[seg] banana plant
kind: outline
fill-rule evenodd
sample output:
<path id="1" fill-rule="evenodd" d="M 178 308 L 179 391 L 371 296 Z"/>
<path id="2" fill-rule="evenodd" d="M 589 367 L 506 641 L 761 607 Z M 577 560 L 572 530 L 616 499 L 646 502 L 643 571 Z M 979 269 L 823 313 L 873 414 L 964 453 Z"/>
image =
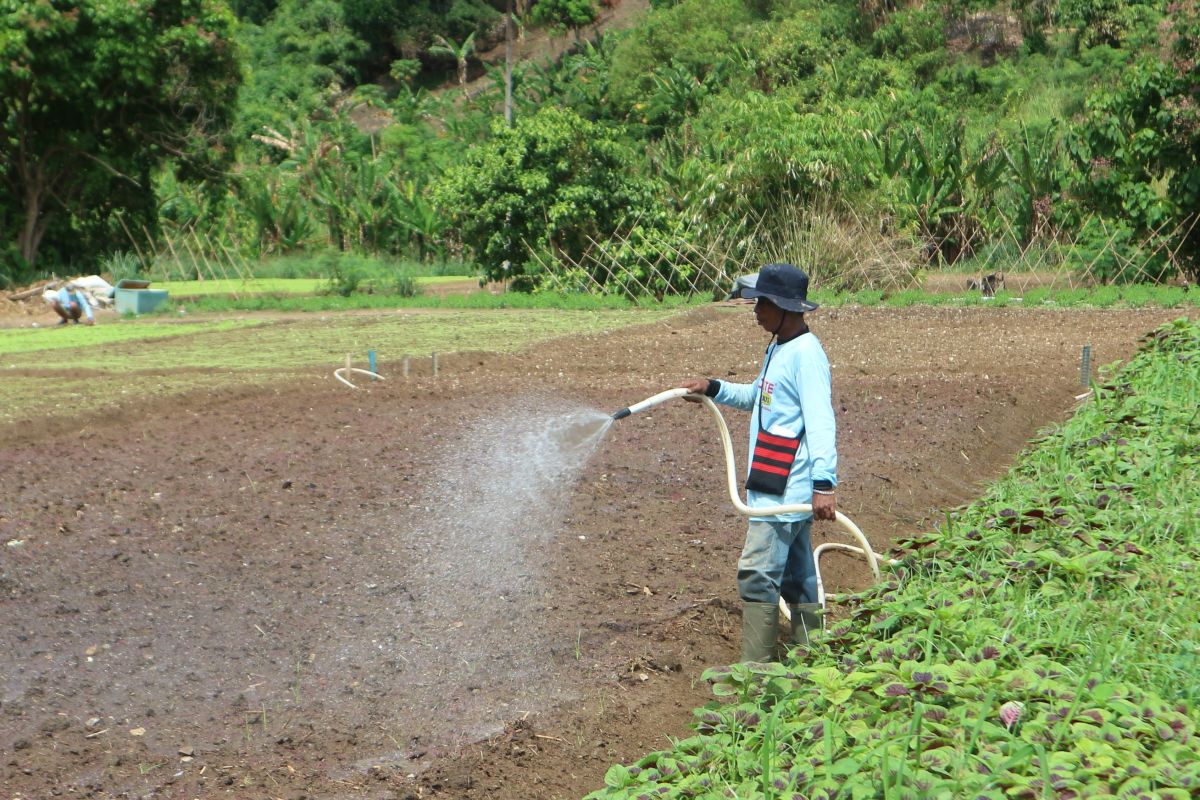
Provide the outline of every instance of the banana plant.
<path id="1" fill-rule="evenodd" d="M 431 256 L 444 256 L 444 248 L 441 244 L 444 223 L 436 211 L 426 192 L 415 180 L 405 180 L 398 188 L 398 205 L 396 221 L 408 231 L 410 243 L 415 246 L 418 259 L 422 261 Z"/>
<path id="2" fill-rule="evenodd" d="M 465 91 L 468 60 L 474 50 L 475 35 L 473 31 L 462 43 L 456 43 L 441 35 L 435 35 L 436 44 L 429 47 L 428 52 L 432 54 L 451 56 L 455 61 L 457 66 L 457 79 L 460 87 Z"/>
<path id="3" fill-rule="evenodd" d="M 986 218 L 993 212 L 996 191 L 1001 186 L 1007 163 L 993 139 L 972 150 L 965 144 L 963 123 L 959 121 L 929 136 L 920 128 L 897 131 L 886 128 L 873 137 L 879 173 L 892 180 L 898 209 L 914 223 L 925 244 L 928 256 L 951 264 L 968 255 L 986 228 Z"/>
<path id="4" fill-rule="evenodd" d="M 1008 180 L 1017 195 L 1017 205 L 1015 223 L 1020 233 L 1022 246 L 1027 245 L 1037 237 L 1048 223 L 1049 204 L 1059 185 L 1058 169 L 1063 152 L 1062 140 L 1055 122 L 1039 133 L 1033 133 L 1022 123 L 1019 137 L 1004 149 L 1004 157 L 1008 167 Z"/>
<path id="5" fill-rule="evenodd" d="M 270 175 L 252 174 L 237 183 L 236 193 L 237 201 L 253 224 L 259 253 L 287 253 L 301 248 L 310 241 L 316 232 L 316 227 L 294 180 L 290 180 L 276 172 Z"/>

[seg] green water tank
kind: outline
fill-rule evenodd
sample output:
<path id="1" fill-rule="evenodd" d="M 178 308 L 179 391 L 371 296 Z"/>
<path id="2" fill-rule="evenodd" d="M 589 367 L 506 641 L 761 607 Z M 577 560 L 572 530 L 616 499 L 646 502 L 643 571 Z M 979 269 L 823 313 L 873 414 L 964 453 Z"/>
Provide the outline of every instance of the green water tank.
<path id="1" fill-rule="evenodd" d="M 168 292 L 164 290 L 153 290 L 149 289 L 150 282 L 145 280 L 124 279 L 119 281 L 114 291 L 114 304 L 116 312 L 122 315 L 131 312 L 135 314 L 149 313 L 168 300 Z"/>

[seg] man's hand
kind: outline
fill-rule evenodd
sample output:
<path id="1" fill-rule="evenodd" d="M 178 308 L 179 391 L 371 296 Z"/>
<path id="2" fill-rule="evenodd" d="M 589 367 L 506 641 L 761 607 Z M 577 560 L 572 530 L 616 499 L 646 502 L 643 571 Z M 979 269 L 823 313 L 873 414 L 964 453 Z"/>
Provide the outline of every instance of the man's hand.
<path id="1" fill-rule="evenodd" d="M 679 388 L 686 388 L 690 393 L 682 398 L 691 402 L 700 402 L 700 398 L 705 395 L 709 387 L 710 381 L 707 379 L 690 379 L 680 384 Z"/>
<path id="2" fill-rule="evenodd" d="M 836 502 L 835 497 L 832 493 L 828 494 L 822 494 L 814 492 L 811 505 L 813 510 L 814 517 L 819 520 L 833 521 L 836 517 Z"/>

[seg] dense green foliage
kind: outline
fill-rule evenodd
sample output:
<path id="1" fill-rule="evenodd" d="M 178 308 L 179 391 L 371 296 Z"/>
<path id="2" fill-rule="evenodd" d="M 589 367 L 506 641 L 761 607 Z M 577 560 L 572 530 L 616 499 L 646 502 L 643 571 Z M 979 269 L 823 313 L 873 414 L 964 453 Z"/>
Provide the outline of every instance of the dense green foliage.
<path id="1" fill-rule="evenodd" d="M 912 273 L 910 249 L 929 267 L 1070 269 L 1107 283 L 1198 276 L 1200 189 L 1196 2 L 1088 0 L 944 0 L 928 3 L 839 0 L 663 0 L 630 30 L 589 39 L 582 28 L 599 10 L 590 0 L 514 2 L 521 26 L 574 27 L 578 42 L 555 63 L 519 62 L 512 72 L 517 137 L 502 124 L 503 73 L 479 56 L 503 41 L 502 4 L 476 0 L 234 0 L 240 26 L 212 0 L 143 1 L 127 9 L 193 7 L 206 46 L 183 51 L 174 39 L 155 50 L 97 46 L 121 27 L 80 28 L 72 58 L 51 63 L 73 81 L 56 83 L 76 110 L 44 109 L 47 118 L 73 121 L 37 141 L 131 140 L 140 143 L 124 161 L 106 151 L 75 193 L 44 193 L 49 240 L 38 269 L 77 269 L 108 252 L 136 251 L 145 263 L 178 250 L 180 236 L 202 250 L 245 258 L 325 251 L 474 262 L 483 276 L 521 275 L 520 288 L 573 285 L 629 293 L 704 292 L 726 272 L 772 257 L 802 259 L 813 274 L 831 270 L 787 237 L 808 219 L 858 233 L 854 252 L 903 251 L 894 281 Z M 100 70 L 136 84 L 147 74 L 187 75 L 200 94 L 186 103 L 189 148 L 173 148 L 136 125 L 110 138 L 112 107 L 74 100 Z M 62 149 L 11 159 L 0 214 L 14 233 L 28 219 L 20 175 L 55 168 Z M 5 54 L 57 41 L 31 26 L 34 12 L 10 0 L 0 43 Z M 574 132 L 562 164 L 537 153 L 544 106 L 561 107 Z M 6 152 L 14 153 L 25 118 L 17 106 L 21 58 L 5 62 Z M 0 282 L 32 274 L 15 233 L 0 269 Z M 235 53 L 245 80 L 235 109 L 229 105 Z M 146 103 L 144 110 L 176 125 L 181 115 Z M 520 181 L 558 180 L 524 197 Z M 867 283 L 876 268 L 834 284 Z M 41 11 L 69 27 L 66 11 Z M 154 90 L 177 101 L 170 82 Z M 130 18 L 170 19 L 121 9 Z M 515 210 L 521 229 L 504 232 Z"/>
<path id="2" fill-rule="evenodd" d="M 539 264 L 532 256 L 544 253 L 554 261 L 565 257 L 577 262 L 582 253 L 632 219 L 654 218 L 654 184 L 631 173 L 632 155 L 609 131 L 570 112 L 547 107 L 531 116 L 523 117 L 510 129 L 498 121 L 491 140 L 448 171 L 436 190 L 436 202 L 478 256 L 488 280 L 512 279 L 516 286 L 532 288 Z"/>
<path id="3" fill-rule="evenodd" d="M 233 36 L 235 20 L 227 8 L 211 0 L 143 0 L 121 3 L 92 0 L 73 3 L 0 1 L 0 228 L 7 234 L 0 246 L 0 274 L 33 267 L 41 256 L 63 261 L 73 252 L 103 249 L 127 237 L 126 232 L 156 225 L 153 174 L 164 167 L 210 191 L 218 191 L 233 150 L 226 136 L 239 80 Z"/>
<path id="4" fill-rule="evenodd" d="M 1200 666 L 1200 536 L 1195 513 L 1200 493 L 1200 325 L 1181 319 L 1157 332 L 1142 352 L 1065 425 L 1046 436 L 983 499 L 950 515 L 942 529 L 902 541 L 891 580 L 849 600 L 849 617 L 780 665 L 738 665 L 707 671 L 719 701 L 697 710 L 696 735 L 629 765 L 614 765 L 594 798 L 900 798 L 1125 797 L 1192 798 L 1200 784 L 1200 691 L 1195 680 Z"/>

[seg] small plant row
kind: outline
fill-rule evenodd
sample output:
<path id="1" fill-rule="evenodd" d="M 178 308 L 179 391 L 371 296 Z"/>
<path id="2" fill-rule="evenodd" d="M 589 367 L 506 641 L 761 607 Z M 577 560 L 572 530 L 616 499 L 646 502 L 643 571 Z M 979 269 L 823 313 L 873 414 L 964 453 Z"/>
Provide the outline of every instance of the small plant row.
<path id="1" fill-rule="evenodd" d="M 949 514 L 940 529 L 900 541 L 899 564 L 886 582 L 849 600 L 849 615 L 812 646 L 795 650 L 782 664 L 712 668 L 704 674 L 719 699 L 696 711 L 696 735 L 629 765 L 614 765 L 590 800 L 666 798 L 1110 798 L 1200 798 L 1200 677 L 1200 350 L 1200 324 L 1181 319 L 1153 333 L 1136 358 L 1101 387 L 1069 422 L 1048 434 L 980 501 Z"/>
<path id="2" fill-rule="evenodd" d="M 669 295 L 662 300 L 630 300 L 626 296 L 547 291 L 530 294 L 514 292 L 501 293 L 479 292 L 463 295 L 406 295 L 387 292 L 344 295 L 339 293 L 314 295 L 271 293 L 228 295 L 200 295 L 184 301 L 189 312 L 264 311 L 327 311 L 366 308 L 526 308 L 580 310 L 626 309 L 638 307 L 665 308 L 684 308 L 708 303 L 708 298 Z M 1033 308 L 1056 307 L 1200 308 L 1200 289 L 1192 287 L 1129 285 L 1073 289 L 1032 289 L 1018 297 L 1012 292 L 999 292 L 994 298 L 984 298 L 977 294 L 930 293 L 919 290 L 885 292 L 872 290 L 821 295 L 821 304 L 829 308 L 848 305 L 900 307 L 923 306 L 977 306 Z"/>

